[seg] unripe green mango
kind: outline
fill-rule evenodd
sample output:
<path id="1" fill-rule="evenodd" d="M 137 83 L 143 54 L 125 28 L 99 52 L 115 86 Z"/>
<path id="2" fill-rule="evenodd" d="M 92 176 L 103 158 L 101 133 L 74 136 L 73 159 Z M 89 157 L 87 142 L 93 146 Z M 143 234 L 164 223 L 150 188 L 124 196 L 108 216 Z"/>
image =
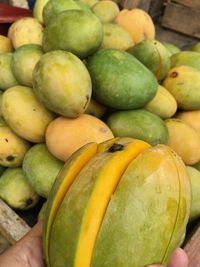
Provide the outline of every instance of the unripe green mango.
<path id="1" fill-rule="evenodd" d="M 13 54 L 12 66 L 12 70 L 14 74 L 15 77 L 21 86 L 22 85 L 32 87 L 32 76 L 33 70 L 36 64 L 39 60 L 43 53 L 42 48 L 40 45 L 34 44 L 28 44 L 21 46 L 18 49 L 17 48 Z"/>
<path id="2" fill-rule="evenodd" d="M 170 70 L 167 75 L 163 82 L 163 86 L 173 95 L 177 102 L 179 108 L 185 110 L 196 110 L 200 109 L 200 70 L 198 70 L 192 67 L 182 65 L 184 66 L 178 66 L 171 69 Z"/>
<path id="3" fill-rule="evenodd" d="M 190 180 L 191 186 L 192 197 L 191 206 L 190 217 L 190 221 L 192 221 L 200 217 L 200 171 L 199 171 L 193 167 L 189 166 L 187 166 L 187 172 Z"/>
<path id="4" fill-rule="evenodd" d="M 46 212 L 44 220 L 44 245 L 48 267 L 117 267 L 141 267 L 153 264 L 167 264 L 174 249 L 181 244 L 189 217 L 191 201 L 191 191 L 190 184 L 185 167 L 180 157 L 168 147 L 164 145 L 149 148 L 148 144 L 141 141 L 128 138 L 116 138 L 98 145 L 91 154 L 91 149 L 96 144 L 91 144 L 74 153 L 67 162 L 54 185 L 47 201 Z M 89 158 L 87 153 L 90 149 Z M 84 155 L 81 160 L 80 155 Z"/>
<path id="5" fill-rule="evenodd" d="M 96 3 L 96 4 L 92 6 L 92 10 L 95 15 L 104 23 L 106 22 L 110 22 L 114 21 L 114 20 L 117 16 L 120 11 L 117 3 L 113 1 L 109 0 L 103 0 Z"/>
<path id="6" fill-rule="evenodd" d="M 92 81 L 93 89 L 93 97 L 98 101 L 104 105 L 116 109 L 136 109 L 142 107 L 153 98 L 157 91 L 158 87 L 158 83 L 155 77 L 152 72 L 147 69 L 141 62 L 134 57 L 128 53 L 117 49 L 107 48 L 109 49 L 102 49 L 97 52 L 90 57 L 87 62 L 87 67 L 89 71 Z"/>
<path id="7" fill-rule="evenodd" d="M 32 146 L 25 155 L 23 162 L 23 170 L 27 178 L 27 179 L 32 187 L 37 193 L 39 195 L 43 197 L 47 198 L 53 184 L 59 172 L 63 165 L 63 162 L 62 162 L 54 157 L 48 150 L 46 145 L 44 144 L 37 144 L 33 146 Z"/>
<path id="8" fill-rule="evenodd" d="M 44 6 L 43 13 L 43 20 L 45 25 L 47 25 L 50 20 L 54 17 L 61 12 L 66 10 L 77 9 L 81 9 L 76 1 L 72 0 L 49 0 L 47 4 Z"/>
<path id="9" fill-rule="evenodd" d="M 166 75 L 170 68 L 170 54 L 163 44 L 161 42 L 154 40 L 150 40 L 146 39 L 139 43 L 138 43 L 131 48 L 127 50 L 130 54 L 134 56 L 140 61 L 149 69 L 153 72 L 159 81 L 163 79 Z"/>
<path id="10" fill-rule="evenodd" d="M 192 67 L 198 69 L 196 70 L 200 70 L 200 54 L 198 52 L 190 51 L 182 51 L 180 52 L 175 54 L 170 57 L 171 64 L 171 68 L 178 66 L 180 66 L 184 65 Z"/>
<path id="11" fill-rule="evenodd" d="M 45 27 L 43 37 L 43 51 L 47 52 L 55 50 L 63 50 L 68 51 L 79 57 L 83 59 L 97 51 L 101 44 L 103 36 L 103 29 L 102 24 L 97 16 L 90 12 L 86 12 L 82 10 L 67 10 L 58 14 L 54 19 L 50 20 L 47 26 Z"/>
<path id="12" fill-rule="evenodd" d="M 120 111 L 111 113 L 107 118 L 106 122 L 112 131 L 114 136 L 125 137 L 129 137 L 138 139 L 143 140 L 153 145 L 162 144 L 166 144 L 168 141 L 168 131 L 166 126 L 164 122 L 160 117 L 155 114 L 144 109 L 138 109 L 140 110 Z"/>
<path id="13" fill-rule="evenodd" d="M 4 171 L 0 178 L 0 198 L 1 198 L 11 207 L 16 209 L 27 210 L 35 206 L 38 202 L 39 201 L 39 197 L 32 187 L 30 185 L 25 175 L 22 170 L 22 168 L 9 168 Z"/>
<path id="14" fill-rule="evenodd" d="M 43 20 L 43 11 L 44 7 L 49 0 L 36 0 L 33 8 L 33 15 L 42 25 L 44 21 Z"/>
<path id="15" fill-rule="evenodd" d="M 33 72 L 33 89 L 39 100 L 50 110 L 58 114 L 68 117 L 77 117 L 85 111 L 89 103 L 91 97 L 92 89 L 91 79 L 87 69 L 82 61 L 77 57 L 71 53 L 65 51 L 57 50 L 44 54 L 40 59 L 35 68 Z"/>
<path id="16" fill-rule="evenodd" d="M 8 88 L 13 86 L 18 85 L 18 82 L 15 77 L 13 73 L 12 68 L 11 66 L 13 57 L 13 53 L 3 53 L 1 54 L 0 55 L 0 89 L 4 90 L 8 89 Z"/>

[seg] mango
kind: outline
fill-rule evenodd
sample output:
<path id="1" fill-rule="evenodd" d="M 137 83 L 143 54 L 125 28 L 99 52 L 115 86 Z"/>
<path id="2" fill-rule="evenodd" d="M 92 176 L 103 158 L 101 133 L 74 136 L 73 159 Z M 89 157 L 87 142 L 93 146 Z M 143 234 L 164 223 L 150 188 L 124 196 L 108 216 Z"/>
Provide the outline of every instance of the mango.
<path id="1" fill-rule="evenodd" d="M 101 144 L 89 144 L 77 151 L 69 158 L 54 185 L 47 201 L 46 212 L 44 220 L 44 244 L 45 258 L 49 267 L 58 266 L 62 267 L 75 266 L 93 267 L 99 266 L 110 267 L 114 266 L 139 267 L 150 265 L 156 262 L 166 264 L 174 248 L 180 245 L 189 217 L 191 198 L 191 192 L 189 180 L 182 160 L 169 147 L 162 145 L 150 148 L 148 144 L 142 141 L 129 138 L 115 138 Z"/>
<path id="2" fill-rule="evenodd" d="M 19 136 L 28 141 L 36 143 L 43 142 L 45 138 L 45 132 L 48 125 L 54 118 L 54 115 L 42 105 L 36 97 L 31 88 L 22 86 L 16 86 L 10 88 L 3 94 L 2 101 L 2 105 L 1 107 L 3 116 L 6 122 L 15 133 Z"/>
<path id="3" fill-rule="evenodd" d="M 26 153 L 30 147 L 30 144 L 26 141 L 18 136 L 4 123 L 0 123 L 0 164 L 1 166 L 10 167 L 18 167 L 22 165 L 23 159 Z"/>
<path id="4" fill-rule="evenodd" d="M 199 125 L 200 117 L 200 110 L 196 110 L 192 111 L 181 111 L 177 112 L 175 116 L 176 118 L 180 119 L 188 124 L 194 128 L 199 135 L 200 137 L 200 123 Z"/>
<path id="5" fill-rule="evenodd" d="M 181 51 L 175 54 L 170 57 L 171 64 L 171 68 L 184 65 L 192 67 L 198 69 L 196 70 L 200 70 L 200 54 L 198 52 L 192 51 Z"/>
<path id="6" fill-rule="evenodd" d="M 96 117 L 99 118 L 100 118 L 105 114 L 107 109 L 106 108 L 106 107 L 102 105 L 92 98 L 91 98 L 87 108 L 86 107 L 85 113 Z"/>
<path id="7" fill-rule="evenodd" d="M 87 69 L 83 62 L 76 56 L 69 52 L 59 50 L 44 54 L 36 65 L 33 72 L 33 89 L 35 93 L 38 98 L 44 105 L 48 109 L 58 114 L 69 117 L 77 117 L 85 111 L 89 103 L 91 97 L 92 89 L 91 79 Z"/>
<path id="8" fill-rule="evenodd" d="M 60 13 L 52 20 L 50 20 L 48 24 L 45 28 L 43 38 L 43 48 L 44 52 L 62 49 L 72 53 L 81 58 L 84 58 L 92 54 L 97 51 L 101 44 L 103 36 L 103 31 L 102 24 L 97 16 L 90 12 L 86 12 L 82 10 L 68 10 Z"/>
<path id="9" fill-rule="evenodd" d="M 13 53 L 12 68 L 14 75 L 20 85 L 22 85 L 32 87 L 32 74 L 36 64 L 39 60 L 43 53 L 42 48 L 40 45 L 34 44 L 27 44 L 22 46 L 21 46 Z"/>
<path id="10" fill-rule="evenodd" d="M 199 160 L 196 164 L 192 165 L 192 167 L 193 167 L 200 171 L 200 162 Z"/>
<path id="11" fill-rule="evenodd" d="M 43 11 L 44 7 L 47 3 L 50 0 L 36 0 L 33 8 L 33 14 L 34 18 L 36 18 L 42 25 L 44 21 L 43 20 Z"/>
<path id="12" fill-rule="evenodd" d="M 99 143 L 107 140 L 113 138 L 113 134 L 109 127 L 100 119 L 88 114 L 82 114 L 77 118 L 73 118 L 59 117 L 52 121 L 47 128 L 46 133 L 46 143 L 49 151 L 57 158 L 65 162 L 71 155 L 74 152 L 82 146 L 86 144 L 91 142 L 95 142 Z"/>
<path id="13" fill-rule="evenodd" d="M 121 50 L 126 50 L 134 45 L 134 43 L 131 36 L 130 35 L 125 29 L 118 25 L 113 23 L 104 23 L 103 26 L 103 40 L 100 48 L 115 48 Z"/>
<path id="14" fill-rule="evenodd" d="M 172 68 L 168 73 L 165 79 L 162 84 L 169 92 L 173 95 L 177 102 L 178 108 L 185 110 L 195 110 L 200 109 L 200 70 L 198 70 L 192 67 L 188 66 L 179 66 Z"/>
<path id="15" fill-rule="evenodd" d="M 136 109 L 142 107 L 153 98 L 156 93 L 158 88 L 158 84 L 156 78 L 151 71 L 150 71 L 140 62 L 136 58 L 132 56 L 127 52 L 116 49 L 106 48 L 108 49 L 102 49 L 97 52 L 90 57 L 87 62 L 87 67 L 89 71 L 92 81 L 93 89 L 93 95 L 94 99 L 106 106 L 116 109 Z"/>
<path id="16" fill-rule="evenodd" d="M 160 143 L 166 144 L 168 141 L 168 132 L 165 124 L 163 120 L 158 116 L 146 110 L 142 109 L 137 110 L 121 111 L 111 113 L 108 117 L 106 121 L 107 124 L 113 132 L 114 136 L 123 137 L 129 137 L 139 139 L 147 142 L 152 145 L 162 144 Z"/>
<path id="17" fill-rule="evenodd" d="M 200 161 L 200 137 L 196 131 L 188 124 L 181 120 L 180 119 L 170 118 L 165 121 L 169 134 L 168 144 L 182 159 L 186 165 L 192 165 Z"/>
<path id="18" fill-rule="evenodd" d="M 200 171 L 199 171 L 193 167 L 189 166 L 186 167 L 187 171 L 190 181 L 191 185 L 192 199 L 191 204 L 191 208 L 189 220 L 192 221 L 200 217 L 200 181 Z"/>
<path id="19" fill-rule="evenodd" d="M 2 115 L 1 107 L 2 103 L 2 97 L 3 93 L 0 89 L 0 118 Z"/>
<path id="20" fill-rule="evenodd" d="M 22 170 L 22 168 L 9 168 L 4 171 L 0 178 L 0 198 L 4 200 L 10 207 L 17 209 L 23 210 L 27 210 L 33 207 L 38 203 L 39 199 L 39 197 L 33 189 L 29 184 L 27 179 Z"/>
<path id="21" fill-rule="evenodd" d="M 43 20 L 45 25 L 47 25 L 52 18 L 57 16 L 60 12 L 67 10 L 76 9 L 81 9 L 77 2 L 73 0 L 49 0 L 47 4 L 44 6 L 43 11 Z"/>
<path id="22" fill-rule="evenodd" d="M 13 22 L 8 31 L 8 36 L 10 39 L 14 48 L 16 49 L 21 46 L 25 44 L 37 44 L 41 45 L 42 44 L 43 32 L 43 27 L 39 22 L 37 19 L 30 17 L 23 17 Z"/>
<path id="23" fill-rule="evenodd" d="M 1 54 L 0 55 L 0 88 L 1 90 L 5 90 L 13 86 L 18 85 L 18 82 L 15 77 L 12 70 L 11 65 L 13 57 L 13 53 L 3 53 Z"/>
<path id="24" fill-rule="evenodd" d="M 114 22 L 126 29 L 131 35 L 133 39 L 134 43 L 138 43 L 146 39 L 154 40 L 155 38 L 155 27 L 153 22 L 151 18 L 147 12 L 143 10 L 138 8 L 135 8 L 130 10 L 124 9 L 119 12 Z"/>
<path id="25" fill-rule="evenodd" d="M 198 42 L 190 49 L 195 52 L 200 52 L 200 42 Z"/>
<path id="26" fill-rule="evenodd" d="M 8 53 L 13 51 L 13 49 L 11 41 L 9 38 L 3 35 L 0 35 L 0 53 Z"/>
<path id="27" fill-rule="evenodd" d="M 152 71 L 159 81 L 163 79 L 166 75 L 168 72 L 170 68 L 170 55 L 168 51 L 161 42 L 160 42 L 156 40 L 144 40 L 133 46 L 134 47 L 129 48 L 127 52 L 134 56 L 140 61 L 149 69 Z"/>
<path id="28" fill-rule="evenodd" d="M 55 179 L 63 165 L 63 162 L 62 162 L 54 157 L 48 150 L 46 145 L 44 144 L 37 144 L 33 146 L 32 146 L 25 155 L 22 167 L 28 181 L 32 187 L 37 193 L 39 195 L 43 197 L 47 198 Z"/>
<path id="29" fill-rule="evenodd" d="M 166 48 L 169 52 L 170 54 L 170 56 L 177 53 L 181 51 L 180 48 L 172 43 L 168 42 L 162 42 L 162 43 Z"/>
<path id="30" fill-rule="evenodd" d="M 114 21 L 114 20 L 119 13 L 120 11 L 118 6 L 117 3 L 114 2 L 110 0 L 102 0 L 96 3 L 96 4 L 92 6 L 92 10 L 95 15 L 104 23 L 106 22 L 110 22 Z"/>
<path id="31" fill-rule="evenodd" d="M 95 4 L 99 2 L 99 0 L 81 0 L 79 1 L 85 4 L 89 6 L 88 7 L 92 8 Z"/>
<path id="32" fill-rule="evenodd" d="M 145 109 L 159 116 L 164 119 L 172 117 L 175 114 L 177 110 L 177 103 L 175 99 L 169 92 L 167 89 L 160 85 L 159 86 L 159 87 L 156 94 L 153 99 L 144 106 Z"/>
<path id="33" fill-rule="evenodd" d="M 44 219 L 46 208 L 47 202 L 45 201 L 42 205 L 38 213 L 37 220 L 40 221 L 40 220 L 43 221 Z"/>

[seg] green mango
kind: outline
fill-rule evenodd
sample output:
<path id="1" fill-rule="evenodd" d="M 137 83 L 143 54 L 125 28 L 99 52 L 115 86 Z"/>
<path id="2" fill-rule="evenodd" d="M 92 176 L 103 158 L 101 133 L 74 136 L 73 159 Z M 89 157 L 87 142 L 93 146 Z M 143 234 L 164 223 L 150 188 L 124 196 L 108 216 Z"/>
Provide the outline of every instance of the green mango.
<path id="1" fill-rule="evenodd" d="M 184 65 L 192 67 L 198 69 L 196 70 L 200 70 L 200 53 L 192 51 L 182 51 L 180 52 L 175 54 L 170 57 L 171 64 L 171 68 L 178 66 L 180 66 Z"/>
<path id="2" fill-rule="evenodd" d="M 198 42 L 190 49 L 195 52 L 200 52 L 200 42 Z"/>
<path id="3" fill-rule="evenodd" d="M 114 112 L 109 115 L 106 121 L 107 124 L 113 132 L 114 136 L 125 137 L 129 137 L 138 139 L 146 141 L 152 145 L 161 144 L 166 144 L 168 141 L 168 131 L 166 126 L 163 120 L 158 116 L 144 109 L 137 109 L 139 110 L 134 110 L 122 111 Z"/>
<path id="4" fill-rule="evenodd" d="M 170 54 L 169 52 L 162 43 L 156 40 L 151 40 L 145 39 L 127 50 L 130 54 L 134 56 L 140 61 L 149 69 L 152 71 L 159 81 L 163 79 L 166 75 L 170 68 Z"/>
<path id="5" fill-rule="evenodd" d="M 87 62 L 87 67 L 89 71 L 92 81 L 93 89 L 93 97 L 99 102 L 104 105 L 112 108 L 121 110 L 124 109 L 136 109 L 142 107 L 154 97 L 157 91 L 158 87 L 158 83 L 155 77 L 152 72 L 147 69 L 141 62 L 127 52 L 116 49 L 108 48 L 106 49 L 102 49 L 97 52 L 90 57 Z"/>
<path id="6" fill-rule="evenodd" d="M 16 209 L 27 210 L 33 207 L 38 203 L 39 199 L 39 197 L 34 190 L 30 185 L 25 175 L 22 170 L 22 168 L 9 168 L 4 171 L 0 178 L 0 198 L 4 200 L 9 206 Z"/>
<path id="7" fill-rule="evenodd" d="M 104 23 L 106 22 L 110 22 L 114 21 L 114 20 L 117 16 L 120 11 L 117 3 L 113 1 L 107 0 L 109 1 L 100 1 L 96 3 L 96 4 L 92 6 L 92 10 L 95 15 Z"/>
<path id="8" fill-rule="evenodd" d="M 181 51 L 180 48 L 173 44 L 169 42 L 162 42 L 162 44 L 166 47 L 170 54 L 171 55 L 175 54 Z"/>

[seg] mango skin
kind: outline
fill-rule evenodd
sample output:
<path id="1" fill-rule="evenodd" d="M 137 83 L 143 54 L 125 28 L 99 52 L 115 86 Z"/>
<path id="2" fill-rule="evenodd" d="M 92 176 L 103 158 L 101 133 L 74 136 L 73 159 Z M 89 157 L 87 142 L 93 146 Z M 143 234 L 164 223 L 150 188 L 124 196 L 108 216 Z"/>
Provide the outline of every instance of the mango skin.
<path id="1" fill-rule="evenodd" d="M 43 38 L 43 51 L 47 52 L 60 49 L 61 50 L 65 50 L 70 52 L 83 59 L 97 51 L 101 44 L 103 36 L 103 32 L 102 25 L 100 21 L 97 16 L 92 13 L 81 10 L 68 10 L 60 13 L 52 20 L 48 24 L 45 28 Z"/>
<path id="2" fill-rule="evenodd" d="M 129 165 L 121 179 L 110 201 L 98 234 L 91 267 L 96 266 L 125 266 L 140 267 L 155 263 L 166 263 L 175 247 L 180 245 L 189 216 L 191 196 L 190 186 L 184 165 L 180 158 L 168 148 L 164 146 L 148 149 Z M 73 188 L 66 194 L 66 198 L 63 202 L 56 216 L 51 235 L 50 251 L 54 251 L 54 253 L 50 253 L 52 259 L 50 267 L 59 266 L 59 267 L 76 266 L 73 264 L 69 264 L 69 260 L 64 261 L 67 258 L 74 262 L 73 256 L 69 252 L 63 239 L 68 238 L 67 243 L 74 242 L 78 227 L 81 221 L 77 220 L 77 216 L 81 216 L 82 211 L 82 203 L 87 200 L 87 194 L 85 193 L 91 185 L 87 180 L 88 175 L 85 167 L 85 171 L 80 172 L 79 176 L 72 186 Z M 106 158 L 99 156 L 95 165 L 97 170 Z M 73 202 L 76 203 L 75 209 L 69 209 L 71 216 L 66 212 L 66 207 L 73 206 Z M 78 180 L 88 185 L 86 186 L 78 186 Z M 77 195 L 78 198 L 70 198 L 70 193 Z M 72 226 L 74 231 L 71 233 L 67 225 Z M 142 237 L 138 238 L 138 232 L 142 233 Z M 66 230 L 70 233 L 65 236 Z M 144 163 L 147 168 L 142 167 Z M 110 221 L 112 226 L 108 226 Z M 135 248 L 135 252 L 133 254 L 133 248 Z M 67 219 L 62 219 L 66 216 Z M 143 192 L 145 192 L 145 199 Z M 65 252 L 67 248 L 68 253 Z"/>
<path id="3" fill-rule="evenodd" d="M 17 209 L 23 210 L 27 210 L 33 207 L 38 203 L 39 199 L 39 197 L 32 187 L 30 185 L 27 180 L 25 175 L 22 170 L 22 168 L 9 168 L 5 170 L 0 179 L 0 198 L 4 200 L 10 207 Z"/>
<path id="4" fill-rule="evenodd" d="M 13 73 L 20 85 L 22 85 L 32 87 L 32 76 L 33 70 L 36 64 L 39 60 L 43 53 L 42 48 L 40 45 L 34 44 L 28 44 L 21 46 L 13 53 L 12 68 Z"/>
<path id="5" fill-rule="evenodd" d="M 48 125 L 54 118 L 54 114 L 47 110 L 36 97 L 31 88 L 23 86 L 15 86 L 10 88 L 4 92 L 2 99 L 2 113 L 6 122 L 15 133 L 22 138 L 28 141 L 35 143 L 43 142 L 45 139 L 45 132 Z M 12 100 L 15 99 L 15 101 Z"/>
<path id="6" fill-rule="evenodd" d="M 162 43 L 166 48 L 169 52 L 171 56 L 172 55 L 175 54 L 181 51 L 180 48 L 173 44 L 169 42 L 162 42 Z"/>
<path id="7" fill-rule="evenodd" d="M 7 37 L 3 35 L 0 35 L 0 53 L 8 53 L 13 51 L 13 46 L 12 48 L 11 40 Z"/>
<path id="8" fill-rule="evenodd" d="M 131 48 L 127 49 L 129 53 L 134 56 L 140 61 L 149 69 L 152 71 L 159 81 L 163 79 L 166 75 L 168 72 L 170 68 L 170 55 L 168 51 L 161 42 L 160 42 L 156 40 L 150 40 L 146 39 L 148 40 L 142 40 L 144 41 L 138 43 Z"/>
<path id="9" fill-rule="evenodd" d="M 30 17 L 25 17 L 17 20 L 18 21 L 13 22 L 9 29 L 8 34 L 8 36 L 10 39 L 14 48 L 16 49 L 21 46 L 25 44 L 37 44 L 41 45 L 42 44 L 43 32 L 43 27 L 39 22 L 37 19 Z"/>
<path id="10" fill-rule="evenodd" d="M 5 169 L 3 166 L 0 166 L 0 176 L 1 176 Z"/>
<path id="11" fill-rule="evenodd" d="M 184 65 L 192 67 L 198 69 L 196 70 L 200 70 L 200 54 L 198 52 L 190 51 L 181 51 L 175 54 L 170 57 L 171 64 L 171 68 Z"/>
<path id="12" fill-rule="evenodd" d="M 92 89 L 91 79 L 87 69 L 80 59 L 71 53 L 63 51 L 53 51 L 43 55 L 40 59 L 33 71 L 33 89 L 35 93 L 38 98 L 44 105 L 48 109 L 58 114 L 68 117 L 77 117 L 84 112 L 88 105 L 91 97 Z"/>
<path id="13" fill-rule="evenodd" d="M 44 6 L 43 11 L 43 16 L 44 24 L 47 25 L 50 20 L 54 17 L 61 12 L 66 10 L 77 9 L 81 9 L 77 3 L 76 1 L 72 0 L 66 0 L 68 1 L 62 0 L 56 0 L 58 1 L 53 0 L 49 0 L 47 4 Z"/>
<path id="14" fill-rule="evenodd" d="M 33 14 L 34 18 L 36 18 L 42 25 L 43 23 L 43 11 L 44 7 L 47 3 L 50 0 L 36 0 L 33 8 Z"/>
<path id="15" fill-rule="evenodd" d="M 200 161 L 200 137 L 196 131 L 191 126 L 180 119 L 172 118 L 170 118 L 165 121 L 169 134 L 168 144 L 182 159 L 186 165 L 192 165 Z"/>
<path id="16" fill-rule="evenodd" d="M 92 10 L 93 12 L 103 23 L 108 22 L 112 22 L 116 17 L 120 11 L 118 6 L 117 3 L 114 2 L 109 0 L 103 0 L 96 3 L 96 4 L 92 6 Z"/>
<path id="17" fill-rule="evenodd" d="M 39 195 L 45 198 L 47 198 L 51 189 L 52 186 L 57 176 L 63 165 L 63 162 L 55 158 L 48 150 L 46 145 L 44 144 L 37 144 L 33 146 L 32 146 L 26 154 L 23 160 L 23 170 L 27 178 L 27 179 L 32 187 L 37 193 Z"/>
<path id="18" fill-rule="evenodd" d="M 200 196 L 199 198 L 200 192 L 200 171 L 191 166 L 187 166 L 186 168 L 188 175 L 189 179 L 190 179 L 192 195 L 191 208 L 189 220 L 192 221 L 200 217 Z"/>
<path id="19" fill-rule="evenodd" d="M 13 86 L 18 85 L 18 82 L 15 77 L 13 73 L 11 65 L 12 66 L 13 53 L 3 53 L 1 54 L 0 55 L 0 88 L 1 90 L 5 90 Z"/>
<path id="20" fill-rule="evenodd" d="M 126 50 L 134 45 L 134 43 L 131 36 L 125 29 L 118 25 L 113 23 L 104 23 L 103 26 L 103 30 L 104 34 L 103 35 L 103 40 L 100 49 L 107 48 L 115 48 L 121 50 Z"/>
<path id="21" fill-rule="evenodd" d="M 92 81 L 93 87 L 93 97 L 98 101 L 104 105 L 116 109 L 136 109 L 142 107 L 153 98 L 156 93 L 158 88 L 158 84 L 155 76 L 140 62 L 136 58 L 132 56 L 128 53 L 117 49 L 103 49 L 97 52 L 88 59 L 87 63 L 87 67 L 89 71 Z"/>
<path id="22" fill-rule="evenodd" d="M 180 119 L 188 124 L 194 128 L 199 135 L 200 137 L 200 123 L 199 125 L 200 117 L 200 110 L 196 110 L 192 111 L 180 111 L 175 114 L 175 118 L 176 118 Z"/>
<path id="23" fill-rule="evenodd" d="M 106 122 L 112 131 L 114 136 L 125 137 L 129 137 L 138 139 L 143 140 L 147 142 L 152 145 L 156 145 L 160 143 L 166 144 L 168 141 L 168 131 L 163 120 L 158 116 L 146 110 L 142 109 L 137 109 L 139 110 L 121 111 L 115 112 L 108 116 Z"/>
<path id="24" fill-rule="evenodd" d="M 4 166 L 5 167 L 18 167 L 22 165 L 23 159 L 26 153 L 30 147 L 30 144 L 26 141 L 18 136 L 4 123 L 0 123 L 0 148 L 1 146 L 0 155 L 0 165 Z"/>
<path id="25" fill-rule="evenodd" d="M 149 111 L 159 116 L 164 119 L 172 117 L 176 112 L 177 110 L 177 103 L 175 99 L 169 92 L 167 89 L 160 85 L 159 86 L 159 87 L 156 94 L 152 100 L 146 104 L 144 108 Z"/>
<path id="26" fill-rule="evenodd" d="M 200 42 L 197 42 L 192 48 L 191 50 L 195 52 L 199 52 L 200 54 Z"/>
<path id="27" fill-rule="evenodd" d="M 192 67 L 182 65 L 184 66 L 178 66 L 171 69 L 168 73 L 162 84 L 174 97 L 176 100 L 179 108 L 185 110 L 195 110 L 200 109 L 200 71 Z"/>

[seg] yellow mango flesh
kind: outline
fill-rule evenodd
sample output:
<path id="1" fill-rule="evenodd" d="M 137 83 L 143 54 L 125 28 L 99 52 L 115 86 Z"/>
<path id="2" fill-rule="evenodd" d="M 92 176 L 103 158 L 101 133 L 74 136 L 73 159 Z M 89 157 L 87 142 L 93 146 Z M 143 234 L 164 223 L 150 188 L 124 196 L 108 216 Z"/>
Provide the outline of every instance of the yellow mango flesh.
<path id="1" fill-rule="evenodd" d="M 86 267 L 90 265 L 93 249 L 98 231 L 103 219 L 105 211 L 112 195 L 123 173 L 131 161 L 139 154 L 149 146 L 147 143 L 137 140 L 132 140 L 129 138 L 122 138 L 119 142 L 115 142 L 115 146 L 118 144 L 122 146 L 122 151 L 111 151 L 108 146 L 107 151 L 102 151 L 90 160 L 86 166 L 82 169 L 70 189 L 66 194 L 64 199 L 60 207 L 51 230 L 49 253 L 50 261 L 50 266 L 58 266 L 64 262 L 68 262 L 68 266 L 82 266 Z M 54 250 L 58 251 L 60 247 L 64 247 L 66 252 L 62 256 L 57 253 L 53 253 Z M 77 198 L 80 193 L 80 190 L 84 190 L 81 194 L 85 195 L 80 204 Z M 68 237 L 73 233 L 73 241 Z M 86 175 L 88 179 L 84 179 Z M 63 212 L 68 209 L 68 212 Z M 110 146 L 112 150 L 112 143 Z M 73 255 L 74 259 L 70 257 Z M 105 146 L 106 142 L 102 145 Z"/>

